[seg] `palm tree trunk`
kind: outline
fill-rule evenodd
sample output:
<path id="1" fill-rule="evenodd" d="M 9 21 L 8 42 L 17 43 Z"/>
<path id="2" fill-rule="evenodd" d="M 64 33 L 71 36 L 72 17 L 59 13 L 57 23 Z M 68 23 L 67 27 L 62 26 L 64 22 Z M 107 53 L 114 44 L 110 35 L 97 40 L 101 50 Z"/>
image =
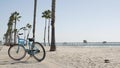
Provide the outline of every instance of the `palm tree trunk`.
<path id="1" fill-rule="evenodd" d="M 36 12 L 37 4 L 37 0 L 34 0 L 34 12 L 33 25 L 33 35 L 34 41 L 32 42 L 35 42 L 35 31 L 36 19 Z"/>
<path id="2" fill-rule="evenodd" d="M 45 23 L 44 34 L 44 44 L 46 47 L 46 29 L 47 23 L 47 19 L 45 19 Z"/>
<path id="3" fill-rule="evenodd" d="M 14 32 L 14 44 L 16 44 L 16 19 L 15 17 L 15 21 Z"/>
<path id="4" fill-rule="evenodd" d="M 9 41 L 9 45 L 11 45 L 12 41 L 12 31 L 11 29 Z"/>
<path id="5" fill-rule="evenodd" d="M 52 0 L 52 20 L 51 21 L 52 31 L 51 36 L 52 34 L 51 40 L 51 44 L 50 51 L 56 51 L 55 38 L 55 6 L 56 0 Z"/>
<path id="6" fill-rule="evenodd" d="M 11 45 L 12 37 L 12 26 L 10 26 L 9 37 L 8 45 Z"/>
<path id="7" fill-rule="evenodd" d="M 50 47 L 50 20 L 49 18 L 48 27 L 48 44 Z"/>
<path id="8" fill-rule="evenodd" d="M 8 33 L 6 33 L 5 38 L 5 43 L 3 44 L 7 45 L 8 41 Z"/>

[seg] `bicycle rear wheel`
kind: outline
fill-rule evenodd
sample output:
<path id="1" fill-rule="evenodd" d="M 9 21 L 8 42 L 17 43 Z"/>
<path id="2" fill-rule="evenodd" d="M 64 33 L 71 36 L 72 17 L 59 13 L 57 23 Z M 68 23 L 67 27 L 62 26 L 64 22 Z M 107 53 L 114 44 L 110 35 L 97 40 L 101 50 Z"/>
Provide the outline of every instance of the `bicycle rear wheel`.
<path id="1" fill-rule="evenodd" d="M 33 47 L 34 52 L 33 50 L 34 54 L 35 55 L 33 55 L 35 59 L 39 62 L 41 62 L 43 59 L 44 61 L 44 59 L 46 55 L 44 47 L 42 46 L 43 45 L 38 42 L 33 43 L 34 46 Z"/>
<path id="2" fill-rule="evenodd" d="M 8 50 L 8 54 L 11 59 L 15 60 L 19 60 L 23 59 L 26 55 L 26 53 L 25 48 L 21 45 L 15 45 L 11 46 Z"/>

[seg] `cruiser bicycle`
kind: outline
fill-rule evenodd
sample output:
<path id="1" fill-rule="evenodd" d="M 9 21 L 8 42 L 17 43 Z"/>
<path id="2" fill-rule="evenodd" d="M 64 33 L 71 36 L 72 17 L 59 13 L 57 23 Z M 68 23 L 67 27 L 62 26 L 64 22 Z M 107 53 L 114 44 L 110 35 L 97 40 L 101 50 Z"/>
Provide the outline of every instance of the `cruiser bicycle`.
<path id="1" fill-rule="evenodd" d="M 45 56 L 46 55 L 45 50 L 42 44 L 38 42 L 33 42 L 34 40 L 35 39 L 31 38 L 26 37 L 28 38 L 26 40 L 21 38 L 20 39 L 20 35 L 23 35 L 23 33 L 19 33 L 19 32 L 21 29 L 17 31 L 18 43 L 18 44 L 11 45 L 9 49 L 8 50 L 8 54 L 11 59 L 15 60 L 19 60 L 23 59 L 26 55 L 26 53 L 30 55 L 30 57 L 34 57 L 38 62 L 42 62 L 40 61 L 44 60 Z M 27 36 L 29 36 L 29 32 L 28 35 Z"/>

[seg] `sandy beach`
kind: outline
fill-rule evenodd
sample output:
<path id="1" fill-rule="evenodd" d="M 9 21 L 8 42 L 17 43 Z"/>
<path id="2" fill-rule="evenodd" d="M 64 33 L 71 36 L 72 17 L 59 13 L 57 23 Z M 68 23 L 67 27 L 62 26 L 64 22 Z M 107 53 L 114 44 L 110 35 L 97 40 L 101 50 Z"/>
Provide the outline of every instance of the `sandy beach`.
<path id="1" fill-rule="evenodd" d="M 23 60 L 19 61 L 15 61 L 10 58 L 9 57 L 7 53 L 7 51 L 9 47 L 5 46 L 4 46 L 0 52 L 1 56 L 0 54 L 0 68 L 119 68 L 120 66 L 120 60 L 119 62 L 120 56 L 120 47 L 118 46 L 106 46 L 102 47 L 98 46 L 99 47 L 95 46 L 94 47 L 92 46 L 83 46 L 85 47 L 81 46 L 57 46 L 57 51 L 53 52 L 49 52 L 49 47 L 45 47 L 46 51 L 46 56 L 45 60 L 41 61 L 43 62 L 38 62 L 33 58 L 29 58 L 28 60 L 26 59 L 30 56 L 27 55 Z M 107 62 L 104 61 L 107 60 Z"/>

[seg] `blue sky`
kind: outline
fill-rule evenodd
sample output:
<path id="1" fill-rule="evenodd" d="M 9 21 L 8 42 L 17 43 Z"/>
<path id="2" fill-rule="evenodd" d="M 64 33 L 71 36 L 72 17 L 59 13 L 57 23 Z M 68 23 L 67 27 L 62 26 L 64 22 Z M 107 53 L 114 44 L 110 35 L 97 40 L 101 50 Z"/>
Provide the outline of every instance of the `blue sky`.
<path id="1" fill-rule="evenodd" d="M 99 42 L 106 41 L 115 42 L 119 42 L 120 40 L 120 4 L 120 0 L 57 0 L 56 3 L 56 41 L 59 42 L 82 42 L 83 40 L 87 40 L 91 42 Z M 10 14 L 15 11 L 18 11 L 22 17 L 20 22 L 17 23 L 17 28 L 19 28 L 27 24 L 28 23 L 32 24 L 33 20 L 33 1 L 35 0 L 1 0 L 0 3 L 0 10 L 1 8 L 0 15 L 0 22 L 1 20 L 0 27 L 0 40 L 2 40 L 3 35 L 6 31 L 7 29 L 7 25 L 9 18 Z M 44 10 L 51 9 L 51 0 L 38 0 L 37 11 L 36 37 L 36 41 L 42 42 L 43 40 L 43 39 L 44 19 L 41 18 L 41 14 Z M 31 32 L 31 37 L 32 35 L 32 30 Z"/>

